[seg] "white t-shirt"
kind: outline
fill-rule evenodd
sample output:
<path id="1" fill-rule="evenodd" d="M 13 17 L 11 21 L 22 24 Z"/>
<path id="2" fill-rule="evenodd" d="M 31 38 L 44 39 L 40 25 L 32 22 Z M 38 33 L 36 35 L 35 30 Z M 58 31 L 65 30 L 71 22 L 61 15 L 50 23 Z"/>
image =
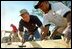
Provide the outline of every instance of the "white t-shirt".
<path id="1" fill-rule="evenodd" d="M 44 26 L 47 24 L 53 23 L 57 26 L 66 26 L 67 22 L 66 18 L 63 18 L 63 15 L 67 12 L 72 10 L 70 9 L 60 2 L 58 2 L 56 3 L 51 4 L 52 9 L 48 12 L 49 13 L 44 14 L 43 20 L 44 18 L 43 23 Z"/>

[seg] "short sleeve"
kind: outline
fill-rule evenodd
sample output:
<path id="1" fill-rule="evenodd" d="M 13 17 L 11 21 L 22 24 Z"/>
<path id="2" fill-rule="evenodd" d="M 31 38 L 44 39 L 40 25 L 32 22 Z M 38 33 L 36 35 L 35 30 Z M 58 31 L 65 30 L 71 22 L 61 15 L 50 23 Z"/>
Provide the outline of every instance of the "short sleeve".
<path id="1" fill-rule="evenodd" d="M 22 20 L 20 20 L 19 25 L 19 31 L 23 31 L 23 24 Z"/>
<path id="2" fill-rule="evenodd" d="M 57 3 L 52 4 L 52 8 L 56 13 L 57 14 L 62 16 L 62 17 L 69 11 L 71 11 L 71 9 L 66 6 L 62 3 L 61 2 L 57 2 Z"/>

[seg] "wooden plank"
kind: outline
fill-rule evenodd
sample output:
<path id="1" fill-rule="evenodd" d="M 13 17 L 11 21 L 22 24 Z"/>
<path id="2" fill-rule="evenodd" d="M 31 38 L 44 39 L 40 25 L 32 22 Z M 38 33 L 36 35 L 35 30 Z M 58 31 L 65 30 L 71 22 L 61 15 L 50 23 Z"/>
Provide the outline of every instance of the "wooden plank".
<path id="1" fill-rule="evenodd" d="M 25 48 L 71 48 L 71 43 L 69 47 L 67 47 L 67 46 L 61 39 L 59 40 L 48 40 L 36 41 L 27 41 L 24 45 L 28 46 L 26 47 L 22 47 Z M 1 48 L 21 48 L 17 46 L 22 43 L 18 42 L 14 42 L 10 45 L 7 45 L 7 43 L 1 43 Z"/>

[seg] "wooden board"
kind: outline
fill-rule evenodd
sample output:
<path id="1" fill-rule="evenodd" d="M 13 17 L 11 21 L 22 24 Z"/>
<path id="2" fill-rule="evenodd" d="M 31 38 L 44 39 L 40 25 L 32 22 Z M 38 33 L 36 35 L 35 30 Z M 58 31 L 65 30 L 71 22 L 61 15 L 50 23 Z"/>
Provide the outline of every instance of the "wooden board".
<path id="1" fill-rule="evenodd" d="M 49 40 L 37 41 L 29 41 L 24 44 L 25 45 L 27 46 L 22 48 L 67 48 L 67 46 L 61 39 L 59 40 Z M 20 48 L 18 45 L 22 44 L 19 42 L 14 42 L 10 45 L 7 45 L 7 43 L 1 43 L 1 48 Z M 70 43 L 69 48 L 71 48 L 71 44 Z"/>

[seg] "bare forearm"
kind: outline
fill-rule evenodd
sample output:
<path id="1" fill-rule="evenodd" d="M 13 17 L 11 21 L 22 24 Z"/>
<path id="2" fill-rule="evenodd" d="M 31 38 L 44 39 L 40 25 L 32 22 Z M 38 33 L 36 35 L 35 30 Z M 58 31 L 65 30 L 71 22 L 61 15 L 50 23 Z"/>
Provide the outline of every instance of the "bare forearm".
<path id="1" fill-rule="evenodd" d="M 43 39 L 47 36 L 48 32 L 49 27 L 48 29 L 48 27 L 43 27 L 42 25 L 41 30 L 41 39 Z"/>
<path id="2" fill-rule="evenodd" d="M 44 27 L 42 26 L 39 28 L 41 29 L 41 33 L 45 31 L 43 31 L 44 29 Z"/>
<path id="3" fill-rule="evenodd" d="M 71 12 L 69 12 L 66 17 L 67 18 L 67 22 L 71 22 Z"/>
<path id="4" fill-rule="evenodd" d="M 46 27 L 41 26 L 41 31 L 44 32 L 48 32 L 49 31 L 49 27 L 48 26 Z"/>
<path id="5" fill-rule="evenodd" d="M 21 41 L 22 39 L 23 33 L 19 31 L 18 32 L 18 36 Z"/>

